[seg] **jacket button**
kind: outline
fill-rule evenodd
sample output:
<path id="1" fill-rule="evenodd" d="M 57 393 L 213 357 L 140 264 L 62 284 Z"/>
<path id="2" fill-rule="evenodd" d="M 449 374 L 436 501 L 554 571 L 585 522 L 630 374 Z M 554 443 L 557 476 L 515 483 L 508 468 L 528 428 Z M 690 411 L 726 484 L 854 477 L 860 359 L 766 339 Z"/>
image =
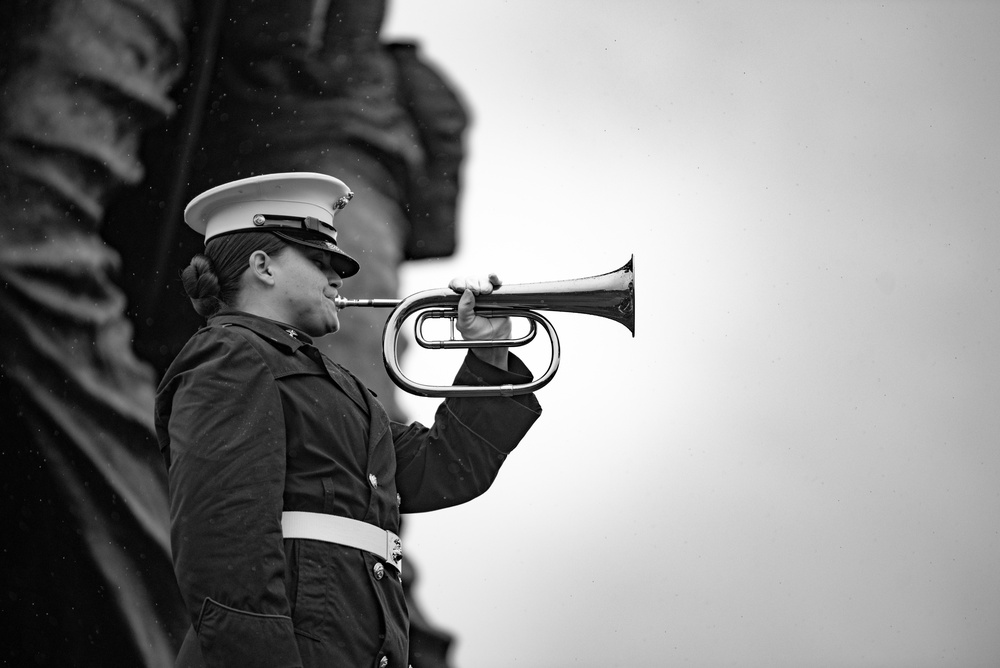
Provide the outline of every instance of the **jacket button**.
<path id="1" fill-rule="evenodd" d="M 371 473 L 368 475 L 368 479 L 370 484 L 373 488 L 377 488 L 378 484 L 378 480 L 375 474 Z"/>
<path id="2" fill-rule="evenodd" d="M 379 668 L 387 668 L 388 664 L 388 658 L 384 655 L 380 660 L 378 666 L 379 664 Z"/>
<path id="3" fill-rule="evenodd" d="M 384 577 L 385 571 L 384 566 L 380 563 L 376 563 L 373 568 L 373 573 L 376 580 L 380 580 Z"/>

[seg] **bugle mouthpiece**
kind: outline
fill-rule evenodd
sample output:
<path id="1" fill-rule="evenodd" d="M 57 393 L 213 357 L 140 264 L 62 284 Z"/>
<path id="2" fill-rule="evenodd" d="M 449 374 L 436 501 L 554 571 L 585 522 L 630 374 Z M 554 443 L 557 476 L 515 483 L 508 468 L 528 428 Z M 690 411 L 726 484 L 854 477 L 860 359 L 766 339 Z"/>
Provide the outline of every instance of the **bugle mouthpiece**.
<path id="1" fill-rule="evenodd" d="M 389 308 L 394 308 L 399 304 L 400 300 L 396 299 L 348 299 L 338 295 L 334 299 L 335 306 L 339 309 L 351 307 Z"/>

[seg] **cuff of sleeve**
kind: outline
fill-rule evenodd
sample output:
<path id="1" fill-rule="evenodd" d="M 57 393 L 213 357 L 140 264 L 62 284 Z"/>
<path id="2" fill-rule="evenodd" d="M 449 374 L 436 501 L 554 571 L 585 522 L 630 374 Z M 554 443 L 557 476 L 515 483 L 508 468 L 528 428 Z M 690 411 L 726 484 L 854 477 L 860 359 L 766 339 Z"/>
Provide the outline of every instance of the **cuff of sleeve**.
<path id="1" fill-rule="evenodd" d="M 225 606 L 207 597 L 203 604 L 197 627 L 197 633 L 206 667 L 239 666 L 249 668 L 298 668 L 302 666 L 291 618 L 286 616 L 253 613 Z"/>
<path id="2" fill-rule="evenodd" d="M 473 397 L 448 399 L 445 403 L 464 425 L 477 434 L 495 450 L 506 455 L 513 450 L 543 411 L 534 393 L 510 397 Z M 524 363 L 513 354 L 509 355 L 507 372 L 483 361 L 470 351 L 455 380 L 455 384 L 468 385 L 482 385 L 523 384 L 533 381 L 533 376 Z"/>
<path id="3" fill-rule="evenodd" d="M 466 355 L 465 361 L 454 381 L 456 385 L 485 385 L 522 384 L 530 382 L 534 379 L 532 373 L 520 359 L 512 353 L 508 353 L 508 371 L 504 370 L 485 362 L 469 350 Z"/>

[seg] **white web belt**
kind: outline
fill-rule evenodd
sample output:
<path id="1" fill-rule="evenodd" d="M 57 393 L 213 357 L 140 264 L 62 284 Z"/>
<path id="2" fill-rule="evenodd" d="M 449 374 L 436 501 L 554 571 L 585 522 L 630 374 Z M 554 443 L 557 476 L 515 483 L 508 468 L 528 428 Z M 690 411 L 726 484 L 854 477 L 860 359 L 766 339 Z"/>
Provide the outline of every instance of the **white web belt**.
<path id="1" fill-rule="evenodd" d="M 319 540 L 365 550 L 374 554 L 391 566 L 401 571 L 402 552 L 401 539 L 394 533 L 365 522 L 328 514 L 296 511 L 287 511 L 282 513 L 282 529 L 284 538 Z"/>

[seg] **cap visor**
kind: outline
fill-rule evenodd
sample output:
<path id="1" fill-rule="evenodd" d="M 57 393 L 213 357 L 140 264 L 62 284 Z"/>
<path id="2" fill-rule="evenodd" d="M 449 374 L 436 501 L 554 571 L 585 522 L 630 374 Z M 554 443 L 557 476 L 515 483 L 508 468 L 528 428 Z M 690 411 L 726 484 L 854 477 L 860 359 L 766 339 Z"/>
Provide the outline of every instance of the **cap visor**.
<path id="1" fill-rule="evenodd" d="M 326 239 L 302 238 L 288 233 L 270 230 L 274 234 L 286 241 L 302 246 L 318 249 L 329 254 L 331 265 L 341 278 L 347 278 L 353 276 L 359 272 L 360 266 L 356 260 L 344 252 L 337 246 Z"/>

